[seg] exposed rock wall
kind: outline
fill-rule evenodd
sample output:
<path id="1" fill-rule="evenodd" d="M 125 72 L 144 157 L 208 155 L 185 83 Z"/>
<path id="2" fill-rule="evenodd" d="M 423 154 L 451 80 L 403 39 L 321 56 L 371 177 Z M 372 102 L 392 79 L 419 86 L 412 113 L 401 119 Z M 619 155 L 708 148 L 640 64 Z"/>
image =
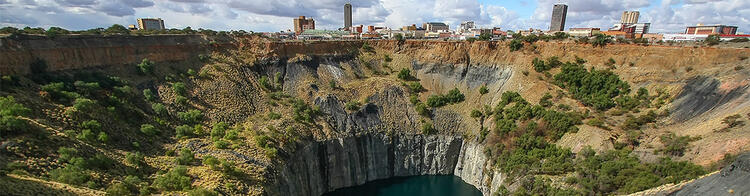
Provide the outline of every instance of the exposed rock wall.
<path id="1" fill-rule="evenodd" d="M 0 38 L 0 74 L 26 74 L 31 72 L 30 66 L 34 61 L 43 60 L 47 65 L 47 71 L 55 71 L 86 68 L 91 67 L 139 63 L 144 57 L 156 62 L 173 61 L 182 61 L 190 58 L 194 58 L 200 53 L 204 53 L 213 47 L 221 47 L 221 45 L 211 43 L 229 43 L 228 37 L 209 37 L 198 35 L 155 35 L 153 36 L 60 36 L 52 39 L 44 37 L 35 36 L 5 37 Z"/>
<path id="2" fill-rule="evenodd" d="M 339 138 L 309 144 L 298 150 L 282 168 L 278 177 L 275 193 L 282 195 L 318 195 L 341 188 L 359 185 L 375 180 L 401 176 L 428 175 L 456 175 L 468 183 L 477 187 L 487 196 L 490 192 L 487 183 L 491 181 L 491 177 L 485 175 L 482 169 L 485 161 L 481 146 L 463 141 L 462 137 L 438 135 L 427 136 L 421 135 L 396 135 L 390 136 L 384 133 L 369 133 L 364 135 Z"/>

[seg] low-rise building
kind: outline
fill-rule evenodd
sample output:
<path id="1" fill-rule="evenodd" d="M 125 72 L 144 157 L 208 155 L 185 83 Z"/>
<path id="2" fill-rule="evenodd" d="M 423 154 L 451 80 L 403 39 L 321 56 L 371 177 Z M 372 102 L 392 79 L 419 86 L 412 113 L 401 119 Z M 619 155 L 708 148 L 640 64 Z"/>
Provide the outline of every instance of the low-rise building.
<path id="1" fill-rule="evenodd" d="M 440 22 L 429 22 L 423 24 L 422 28 L 429 32 L 444 32 L 449 31 L 449 26 L 444 23 Z"/>
<path id="2" fill-rule="evenodd" d="M 138 26 L 140 30 L 164 30 L 165 28 L 164 21 L 160 18 L 141 18 L 137 19 Z"/>
<path id="3" fill-rule="evenodd" d="M 709 36 L 706 34 L 663 34 L 663 41 L 700 41 L 704 40 Z"/>
<path id="4" fill-rule="evenodd" d="M 695 26 L 690 26 L 686 28 L 685 34 L 702 35 L 718 34 L 723 35 L 733 35 L 737 34 L 737 31 L 738 27 L 736 26 L 718 25 L 714 25 L 704 26 L 703 24 L 699 24 Z"/>
<path id="5" fill-rule="evenodd" d="M 642 36 L 641 38 L 648 40 L 650 42 L 657 42 L 662 41 L 664 37 L 663 34 L 642 34 Z"/>
<path id="6" fill-rule="evenodd" d="M 345 38 L 345 36 L 350 35 L 351 35 L 351 33 L 347 31 L 327 30 L 322 30 L 308 29 L 297 35 L 297 39 L 309 40 L 314 39 L 336 39 Z"/>
<path id="7" fill-rule="evenodd" d="M 621 24 L 616 24 L 607 31 L 620 31 L 625 32 L 631 34 L 645 34 L 649 33 L 650 27 L 650 23 L 636 23 L 632 24 L 626 23 L 619 23 Z"/>
<path id="8" fill-rule="evenodd" d="M 622 39 L 629 38 L 633 38 L 633 34 L 629 34 L 625 32 L 621 31 L 603 31 L 599 33 L 601 33 L 605 35 L 610 36 L 616 38 L 624 38 Z"/>
<path id="9" fill-rule="evenodd" d="M 600 32 L 600 28 L 570 28 L 568 32 L 569 35 L 575 37 L 589 37 Z"/>

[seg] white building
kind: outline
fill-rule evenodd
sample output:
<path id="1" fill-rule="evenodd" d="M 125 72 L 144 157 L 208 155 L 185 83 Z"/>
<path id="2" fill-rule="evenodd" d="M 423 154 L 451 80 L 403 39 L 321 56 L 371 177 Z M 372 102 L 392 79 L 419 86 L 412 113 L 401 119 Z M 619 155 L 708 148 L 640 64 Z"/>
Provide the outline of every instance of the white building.
<path id="1" fill-rule="evenodd" d="M 685 34 L 663 34 L 663 38 L 662 41 L 700 41 L 704 40 L 709 36 L 707 35 L 703 35 Z"/>

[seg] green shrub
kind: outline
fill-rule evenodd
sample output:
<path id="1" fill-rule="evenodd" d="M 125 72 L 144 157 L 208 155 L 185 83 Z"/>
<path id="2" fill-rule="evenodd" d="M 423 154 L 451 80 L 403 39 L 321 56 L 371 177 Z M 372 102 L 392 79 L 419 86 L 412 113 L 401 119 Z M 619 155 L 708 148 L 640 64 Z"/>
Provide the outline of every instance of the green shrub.
<path id="1" fill-rule="evenodd" d="M 309 123 L 313 123 L 314 119 L 319 115 L 321 114 L 320 109 L 316 106 L 317 107 L 312 107 L 303 101 L 299 99 L 294 99 L 293 101 L 292 99 L 293 113 L 293 118 L 295 121 Z"/>
<path id="2" fill-rule="evenodd" d="M 430 115 L 430 111 L 424 103 L 420 102 L 415 105 L 415 109 L 419 115 L 426 116 L 424 117 L 429 117 Z"/>
<path id="3" fill-rule="evenodd" d="M 638 117 L 629 116 L 623 124 L 623 128 L 626 130 L 639 130 L 642 125 L 655 122 L 657 115 L 653 110 L 652 110 L 645 114 Z"/>
<path id="4" fill-rule="evenodd" d="M 203 165 L 209 166 L 212 170 L 216 170 L 218 164 L 220 163 L 218 159 L 210 155 L 205 155 L 207 156 L 204 156 L 202 161 Z"/>
<path id="5" fill-rule="evenodd" d="M 94 95 L 97 91 L 101 90 L 101 86 L 96 82 L 91 82 L 89 83 L 81 81 L 78 81 L 74 82 L 75 89 L 89 96 L 90 96 Z"/>
<path id="6" fill-rule="evenodd" d="M 95 141 L 97 136 L 96 136 L 92 130 L 88 129 L 83 129 L 76 137 L 77 139 L 89 142 L 91 142 Z"/>
<path id="7" fill-rule="evenodd" d="M 144 156 L 139 152 L 134 153 L 128 152 L 126 155 L 125 159 L 125 163 L 129 164 L 136 168 L 142 168 L 146 166 L 146 164 Z"/>
<path id="8" fill-rule="evenodd" d="M 418 95 L 414 94 L 410 95 L 410 103 L 415 104 L 419 103 L 420 101 Z"/>
<path id="9" fill-rule="evenodd" d="M 409 68 L 404 68 L 398 73 L 397 77 L 400 79 L 405 80 L 410 80 L 414 77 L 412 76 L 411 75 L 411 70 L 407 69 Z"/>
<path id="10" fill-rule="evenodd" d="M 153 103 L 151 106 L 152 110 L 158 115 L 159 115 L 163 116 L 167 114 L 167 110 L 165 106 L 163 104 L 159 103 Z"/>
<path id="11" fill-rule="evenodd" d="M 220 140 L 215 140 L 213 143 L 216 148 L 223 149 L 227 149 L 229 147 L 229 143 L 226 141 L 219 139 Z"/>
<path id="12" fill-rule="evenodd" d="M 259 82 L 261 85 L 261 87 L 268 91 L 274 91 L 276 90 L 273 84 L 271 84 L 271 82 L 267 76 L 262 76 L 259 81 Z"/>
<path id="13" fill-rule="evenodd" d="M 393 60 L 390 56 L 386 54 L 385 56 L 384 54 L 384 61 L 387 62 L 391 62 Z"/>
<path id="14" fill-rule="evenodd" d="M 233 141 L 239 138 L 239 129 L 237 128 L 233 128 L 235 129 L 231 129 L 225 133 L 224 138 L 226 140 Z"/>
<path id="15" fill-rule="evenodd" d="M 160 133 L 160 132 L 155 126 L 148 124 L 142 124 L 140 129 L 141 133 L 142 133 L 148 136 L 154 136 Z"/>
<path id="16" fill-rule="evenodd" d="M 487 94 L 489 91 L 486 85 L 482 85 L 479 90 L 479 93 L 482 95 Z"/>
<path id="17" fill-rule="evenodd" d="M 143 94 L 147 101 L 151 101 L 152 102 L 156 100 L 156 96 L 155 95 L 151 90 L 152 89 L 144 89 L 143 92 Z"/>
<path id="18" fill-rule="evenodd" d="M 509 48 L 511 52 L 518 51 L 523 48 L 524 44 L 518 39 L 514 39 L 509 42 Z"/>
<path id="19" fill-rule="evenodd" d="M 103 143 L 107 143 L 109 141 L 109 137 L 106 133 L 102 131 L 101 133 L 100 131 L 97 137 L 97 140 Z"/>
<path id="20" fill-rule="evenodd" d="M 419 93 L 425 91 L 424 87 L 418 82 L 408 82 L 407 85 L 409 88 L 410 92 L 415 93 Z"/>
<path id="21" fill-rule="evenodd" d="M 699 137 L 682 136 L 678 136 L 673 133 L 671 133 L 660 136 L 660 141 L 664 144 L 664 148 L 659 150 L 665 154 L 673 156 L 683 156 L 684 152 L 687 148 L 690 142 L 700 139 Z"/>
<path id="22" fill-rule="evenodd" d="M 432 123 L 428 122 L 424 122 L 422 126 L 422 134 L 427 135 L 437 134 L 437 130 L 433 127 Z"/>
<path id="23" fill-rule="evenodd" d="M 137 67 L 141 73 L 145 74 L 149 74 L 153 72 L 153 62 L 149 60 L 144 58 L 137 66 Z"/>
<path id="24" fill-rule="evenodd" d="M 194 131 L 193 127 L 186 125 L 182 125 L 175 128 L 176 136 L 178 138 L 183 138 L 190 137 L 194 135 Z"/>
<path id="25" fill-rule="evenodd" d="M 133 195 L 128 186 L 127 186 L 123 183 L 112 183 L 105 191 L 106 195 L 111 196 L 118 196 Z"/>
<path id="26" fill-rule="evenodd" d="M 96 104 L 96 102 L 92 100 L 84 98 L 76 98 L 73 105 L 76 111 L 83 112 L 85 112 L 92 111 Z"/>
<path id="27" fill-rule="evenodd" d="M 351 100 L 345 104 L 345 108 L 350 111 L 355 111 L 360 109 L 361 103 L 358 102 L 360 101 L 355 100 Z"/>
<path id="28" fill-rule="evenodd" d="M 720 36 L 716 34 L 712 34 L 714 35 L 710 35 L 703 41 L 710 46 L 716 45 L 720 43 L 721 41 Z"/>
<path id="29" fill-rule="evenodd" d="M 214 191 L 205 189 L 200 187 L 198 188 L 196 188 L 188 192 L 188 196 L 218 196 L 219 194 Z"/>
<path id="30" fill-rule="evenodd" d="M 166 173 L 157 177 L 153 182 L 152 186 L 160 190 L 165 191 L 184 191 L 188 190 L 193 187 L 191 185 L 192 179 L 187 173 L 187 168 L 184 166 L 176 166 Z"/>
<path id="31" fill-rule="evenodd" d="M 89 129 L 97 131 L 100 131 L 102 126 L 101 125 L 98 121 L 94 120 L 89 120 L 81 123 L 80 127 L 83 129 Z"/>
<path id="32" fill-rule="evenodd" d="M 595 47 L 604 47 L 612 41 L 609 36 L 599 33 L 595 35 L 594 36 L 594 40 L 592 40 L 592 46 Z"/>
<path id="33" fill-rule="evenodd" d="M 744 125 L 744 121 L 740 120 L 741 116 L 742 115 L 736 114 L 725 117 L 722 121 L 722 124 L 726 124 L 727 128 L 732 128 Z"/>
<path id="34" fill-rule="evenodd" d="M 202 121 L 203 117 L 203 115 L 201 111 L 200 110 L 192 109 L 185 112 L 178 112 L 178 118 L 183 122 L 187 124 L 192 124 L 190 125 L 196 124 Z"/>
<path id="35" fill-rule="evenodd" d="M 197 72 L 196 71 L 192 69 L 188 69 L 187 72 L 188 75 L 191 76 L 196 76 L 197 74 Z"/>
<path id="36" fill-rule="evenodd" d="M 453 104 L 458 103 L 464 101 L 465 98 L 463 94 L 456 88 L 452 89 L 454 90 L 449 91 L 449 93 L 445 95 L 432 95 L 428 98 L 426 102 L 428 106 L 433 107 L 441 107 L 449 104 Z"/>
<path id="37" fill-rule="evenodd" d="M 337 89 L 337 85 L 335 81 L 334 80 L 330 80 L 329 83 L 329 87 L 332 89 Z"/>
<path id="38" fill-rule="evenodd" d="M 221 138 L 226 134 L 226 130 L 227 130 L 229 126 L 227 123 L 223 122 L 219 122 L 214 124 L 211 132 L 210 135 L 213 140 L 217 140 Z"/>
<path id="39" fill-rule="evenodd" d="M 0 135 L 4 136 L 9 133 L 15 132 L 19 132 L 29 129 L 28 124 L 26 121 L 19 118 L 18 117 L 30 115 L 31 110 L 27 108 L 22 104 L 16 102 L 13 96 L 9 96 L 7 97 L 0 97 Z"/>
<path id="40" fill-rule="evenodd" d="M 54 169 L 49 172 L 50 178 L 58 182 L 74 185 L 82 185 L 90 180 L 91 176 L 88 171 L 78 167 L 72 165 L 72 164 L 68 164 L 64 167 Z"/>
<path id="41" fill-rule="evenodd" d="M 175 102 L 177 105 L 181 105 L 182 106 L 187 105 L 187 101 L 188 101 L 186 97 L 180 95 L 176 96 L 175 101 Z"/>
<path id="42" fill-rule="evenodd" d="M 194 153 L 188 149 L 184 148 L 182 150 L 181 148 L 179 155 L 175 160 L 176 163 L 180 165 L 188 165 L 195 161 Z"/>
<path id="43" fill-rule="evenodd" d="M 532 60 L 532 64 L 536 72 L 544 72 L 557 67 L 561 66 L 563 63 L 558 60 L 560 59 L 556 56 L 554 56 L 548 58 L 547 63 L 543 60 L 536 58 Z"/>
<path id="44" fill-rule="evenodd" d="M 186 96 L 187 92 L 186 85 L 184 83 L 180 82 L 176 82 L 172 84 L 172 88 L 175 92 L 176 93 L 181 96 Z"/>
<path id="45" fill-rule="evenodd" d="M 554 105 L 551 100 L 552 99 L 552 95 L 548 92 L 543 95 L 544 96 L 540 99 L 539 104 L 540 106 L 545 107 L 549 107 Z"/>
<path id="46" fill-rule="evenodd" d="M 268 118 L 274 120 L 280 119 L 283 116 L 279 113 L 273 112 L 269 112 L 268 114 Z"/>

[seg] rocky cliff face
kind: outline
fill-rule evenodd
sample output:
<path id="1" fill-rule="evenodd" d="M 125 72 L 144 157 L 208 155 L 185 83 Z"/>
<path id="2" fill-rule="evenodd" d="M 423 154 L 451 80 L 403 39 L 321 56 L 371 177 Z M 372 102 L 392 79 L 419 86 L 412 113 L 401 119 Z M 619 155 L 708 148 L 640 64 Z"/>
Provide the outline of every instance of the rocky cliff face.
<path id="1" fill-rule="evenodd" d="M 296 152 L 281 170 L 277 180 L 277 186 L 275 192 L 279 195 L 311 195 L 315 196 L 341 188 L 359 185 L 376 180 L 402 176 L 427 175 L 456 175 L 481 190 L 484 195 L 489 195 L 492 187 L 497 187 L 502 180 L 492 180 L 497 174 L 490 176 L 484 171 L 485 159 L 481 145 L 465 141 L 460 137 L 440 135 L 427 136 L 423 135 L 390 135 L 383 133 L 369 133 L 364 135 L 340 138 L 313 143 L 305 146 Z"/>

